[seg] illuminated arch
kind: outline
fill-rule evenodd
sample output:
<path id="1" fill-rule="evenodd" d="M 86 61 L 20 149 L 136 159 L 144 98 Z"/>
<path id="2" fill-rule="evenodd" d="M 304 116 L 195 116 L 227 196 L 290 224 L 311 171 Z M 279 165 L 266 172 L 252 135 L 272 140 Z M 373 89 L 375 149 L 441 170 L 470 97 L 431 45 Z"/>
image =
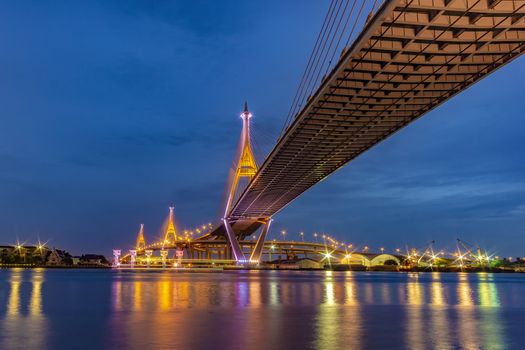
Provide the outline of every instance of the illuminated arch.
<path id="1" fill-rule="evenodd" d="M 343 257 L 340 262 L 342 264 L 356 265 L 371 266 L 371 262 L 369 258 L 367 256 L 357 253 L 352 253 L 347 256 Z"/>
<path id="2" fill-rule="evenodd" d="M 370 266 L 394 265 L 400 265 L 401 263 L 399 259 L 395 256 L 390 254 L 381 254 L 374 257 L 370 260 Z"/>

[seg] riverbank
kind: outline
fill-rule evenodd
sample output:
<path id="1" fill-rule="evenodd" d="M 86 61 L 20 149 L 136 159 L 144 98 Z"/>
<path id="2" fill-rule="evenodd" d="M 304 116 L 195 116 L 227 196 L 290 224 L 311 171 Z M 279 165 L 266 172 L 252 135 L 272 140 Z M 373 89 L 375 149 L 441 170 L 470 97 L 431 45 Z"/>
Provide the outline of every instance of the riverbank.
<path id="1" fill-rule="evenodd" d="M 413 272 L 422 273 L 426 272 L 439 273 L 525 273 L 525 269 L 519 268 L 493 268 L 489 269 L 475 268 L 466 268 L 462 269 L 456 268 L 400 268 L 396 269 L 389 267 L 382 268 L 377 266 L 372 268 L 351 266 L 334 266 L 326 268 L 319 268 L 267 267 L 263 266 L 257 267 L 229 266 L 213 267 L 192 267 L 170 268 L 164 268 L 159 266 L 151 267 L 124 267 L 114 268 L 110 266 L 43 266 L 28 264 L 1 264 L 0 269 L 39 269 L 62 270 L 80 270 L 84 269 L 93 270 L 110 270 L 132 272 L 132 271 L 141 272 L 159 272 L 166 271 L 178 273 L 206 273 L 228 271 L 251 271 L 255 270 L 266 271 L 310 271 L 357 272 Z"/>
<path id="2" fill-rule="evenodd" d="M 107 265 L 46 265 L 26 264 L 0 264 L 0 269 L 21 268 L 31 269 L 35 268 L 56 269 L 111 269 L 111 266 Z"/>

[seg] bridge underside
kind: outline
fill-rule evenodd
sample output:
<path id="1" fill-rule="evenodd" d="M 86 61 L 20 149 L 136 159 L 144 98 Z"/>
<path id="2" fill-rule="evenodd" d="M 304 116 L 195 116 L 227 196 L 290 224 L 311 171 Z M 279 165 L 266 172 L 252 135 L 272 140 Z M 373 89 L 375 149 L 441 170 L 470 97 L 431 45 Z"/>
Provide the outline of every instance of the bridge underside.
<path id="1" fill-rule="evenodd" d="M 387 0 L 370 21 L 355 42 L 341 56 L 339 61 L 286 131 L 249 185 L 232 208 L 231 215 L 235 232 L 244 236 L 253 232 L 259 227 L 257 220 L 271 217 L 305 191 L 373 146 L 521 54 L 525 47 L 525 0 Z"/>

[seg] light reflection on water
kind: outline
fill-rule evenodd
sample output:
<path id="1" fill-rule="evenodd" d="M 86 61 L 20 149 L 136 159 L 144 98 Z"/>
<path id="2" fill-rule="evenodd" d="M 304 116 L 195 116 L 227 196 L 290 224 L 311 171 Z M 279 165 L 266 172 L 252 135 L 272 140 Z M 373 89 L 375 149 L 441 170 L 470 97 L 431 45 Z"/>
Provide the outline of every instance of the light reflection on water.
<path id="1" fill-rule="evenodd" d="M 77 344 L 69 348 L 192 348 L 245 349 L 272 348 L 361 349 L 369 348 L 434 349 L 496 349 L 523 348 L 525 336 L 519 325 L 525 323 L 525 275 L 481 274 L 322 272 L 289 272 L 259 271 L 191 274 L 166 272 L 158 273 L 111 271 L 34 270 L 0 270 L 0 349 L 30 349 L 63 348 L 65 343 Z"/>
<path id="2" fill-rule="evenodd" d="M 5 318 L 3 316 L 0 338 L 0 349 L 9 349 L 14 348 L 33 349 L 44 348 L 47 330 L 45 325 L 46 320 L 42 308 L 42 286 L 45 274 L 42 269 L 33 269 L 28 273 L 24 273 L 23 269 L 13 269 L 10 274 L 7 286 L 9 291 L 6 308 Z M 28 303 L 22 298 L 22 292 L 25 286 L 29 287 L 30 293 Z"/>

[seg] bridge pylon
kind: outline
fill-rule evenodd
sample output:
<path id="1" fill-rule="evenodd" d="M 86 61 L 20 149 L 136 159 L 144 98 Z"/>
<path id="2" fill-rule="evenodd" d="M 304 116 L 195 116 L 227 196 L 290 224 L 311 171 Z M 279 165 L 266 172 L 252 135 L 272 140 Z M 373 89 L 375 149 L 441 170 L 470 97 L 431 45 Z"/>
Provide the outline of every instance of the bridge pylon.
<path id="1" fill-rule="evenodd" d="M 171 206 L 169 208 L 169 212 L 168 223 L 165 234 L 164 243 L 164 244 L 175 243 L 177 239 L 177 235 L 175 226 L 174 221 L 174 208 L 175 207 Z"/>
<path id="2" fill-rule="evenodd" d="M 241 179 L 246 178 L 250 182 L 257 172 L 258 168 L 251 146 L 250 131 L 250 119 L 253 117 L 248 108 L 247 102 L 245 102 L 243 113 L 240 114 L 243 121 L 243 126 L 239 148 L 240 152 L 236 163 L 234 177 L 229 190 L 224 215 L 224 217 L 228 217 L 232 205 Z"/>
<path id="3" fill-rule="evenodd" d="M 250 264 L 260 264 L 264 246 L 264 245 L 268 231 L 269 231 L 270 225 L 273 220 L 273 219 L 269 218 L 264 224 L 262 228 L 258 238 L 255 246 L 249 259 Z"/>
<path id="4" fill-rule="evenodd" d="M 242 179 L 246 179 L 249 184 L 258 171 L 258 167 L 252 150 L 250 134 L 250 122 L 252 115 L 249 110 L 247 102 L 245 102 L 244 109 L 240 116 L 243 122 L 243 126 L 240 140 L 238 157 L 236 160 L 234 173 L 230 188 L 228 189 L 223 221 L 226 233 L 226 237 L 230 244 L 235 260 L 240 263 L 251 262 L 259 262 L 262 253 L 262 249 L 269 225 L 270 219 L 264 226 L 259 237 L 256 247 L 252 253 L 249 260 L 246 258 L 238 240 L 238 233 L 235 232 L 233 225 L 237 219 L 230 216 L 231 208 L 236 198 L 236 193 L 240 192 L 239 184 Z"/>
<path id="5" fill-rule="evenodd" d="M 137 237 L 136 246 L 136 250 L 144 250 L 146 246 L 146 243 L 144 233 L 144 224 L 140 224 L 140 229 Z"/>

